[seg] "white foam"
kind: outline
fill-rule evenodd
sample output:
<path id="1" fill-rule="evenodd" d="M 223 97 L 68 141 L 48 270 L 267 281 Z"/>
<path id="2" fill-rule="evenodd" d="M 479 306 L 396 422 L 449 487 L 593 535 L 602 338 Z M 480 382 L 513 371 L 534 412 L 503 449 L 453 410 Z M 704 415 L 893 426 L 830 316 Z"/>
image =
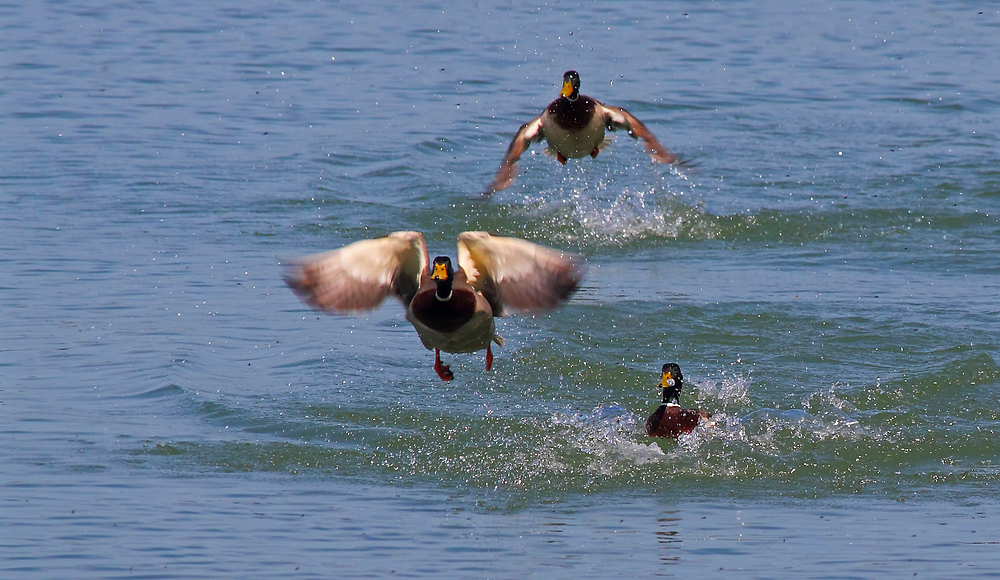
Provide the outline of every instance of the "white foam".
<path id="1" fill-rule="evenodd" d="M 691 206 L 669 191 L 662 191 L 655 187 L 610 189 L 606 181 L 599 180 L 595 183 L 585 183 L 578 178 L 567 178 L 567 187 L 527 195 L 514 211 L 523 213 L 534 221 L 548 224 L 552 229 L 551 237 L 563 243 L 594 243 L 602 245 L 622 246 L 637 240 L 656 238 L 674 239 L 687 235 L 708 239 L 716 237 L 721 230 L 715 220 L 698 205 Z"/>

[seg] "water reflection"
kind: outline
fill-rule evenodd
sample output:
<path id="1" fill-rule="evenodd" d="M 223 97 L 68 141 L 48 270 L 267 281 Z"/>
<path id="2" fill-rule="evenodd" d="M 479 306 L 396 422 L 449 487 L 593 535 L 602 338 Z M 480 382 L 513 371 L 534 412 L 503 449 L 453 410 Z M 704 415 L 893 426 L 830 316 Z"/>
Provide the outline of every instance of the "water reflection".
<path id="1" fill-rule="evenodd" d="M 669 564 L 677 564 L 680 560 L 680 550 L 682 547 L 682 539 L 678 529 L 678 524 L 681 519 L 677 510 L 669 510 L 667 515 L 658 519 L 659 528 L 655 533 L 660 552 L 659 560 L 664 563 Z"/>

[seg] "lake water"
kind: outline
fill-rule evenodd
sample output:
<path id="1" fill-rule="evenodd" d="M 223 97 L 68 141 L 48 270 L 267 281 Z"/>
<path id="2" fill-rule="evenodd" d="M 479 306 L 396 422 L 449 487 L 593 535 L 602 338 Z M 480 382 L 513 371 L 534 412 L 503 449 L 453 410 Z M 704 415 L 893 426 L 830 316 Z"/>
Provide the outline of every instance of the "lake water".
<path id="1" fill-rule="evenodd" d="M 546 577 L 724 576 L 781 578 L 1000 577 L 1000 200 L 1000 12 L 994 5 L 959 2 L 662 2 L 568 3 L 98 2 L 67 0 L 0 4 L 0 576 L 5 578 Z M 444 355 L 457 379 L 443 383 L 396 302 L 357 317 L 326 316 L 305 308 L 282 282 L 282 262 L 400 229 L 424 231 L 432 253 L 454 254 L 455 235 L 469 228 L 516 236 L 585 255 L 588 275 L 582 288 L 561 310 L 497 322 L 506 342 L 488 373 L 482 355 Z M 558 165 L 536 145 L 522 159 L 518 182 L 489 199 L 480 198 L 515 130 L 556 96 L 565 69 L 580 70 L 583 93 L 631 110 L 669 147 L 698 164 L 685 174 L 654 164 L 622 133 L 598 158 Z M 658 404 L 657 374 L 663 362 L 679 362 L 688 382 L 681 401 L 715 412 L 717 424 L 672 442 L 645 438 L 640 425 Z"/>

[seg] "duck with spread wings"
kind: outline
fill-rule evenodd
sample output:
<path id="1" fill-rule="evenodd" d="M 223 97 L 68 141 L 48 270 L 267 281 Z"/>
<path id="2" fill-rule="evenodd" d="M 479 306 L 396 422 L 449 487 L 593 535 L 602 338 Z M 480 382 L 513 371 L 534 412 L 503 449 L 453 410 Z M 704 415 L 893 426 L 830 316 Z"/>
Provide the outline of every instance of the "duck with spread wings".
<path id="1" fill-rule="evenodd" d="M 558 98 L 549 104 L 542 114 L 521 126 L 515 135 L 493 180 L 483 193 L 490 194 L 503 190 L 512 184 L 517 174 L 517 163 L 520 156 L 532 144 L 544 139 L 560 163 L 565 164 L 569 158 L 597 157 L 605 142 L 605 131 L 625 130 L 633 138 L 642 140 L 648 153 L 654 161 L 667 164 L 684 165 L 688 164 L 662 145 L 644 124 L 623 108 L 606 105 L 579 92 L 580 78 L 576 71 L 571 70 L 564 73 L 562 89 Z"/>
<path id="2" fill-rule="evenodd" d="M 406 310 L 406 319 L 412 324 L 425 347 L 435 351 L 435 371 L 445 382 L 453 378 L 453 372 L 441 362 L 440 352 L 467 353 L 486 349 L 486 371 L 491 368 L 493 357 L 491 342 L 502 346 L 504 340 L 495 332 L 494 317 L 507 316 L 507 309 L 530 311 L 554 307 L 574 292 L 583 278 L 578 257 L 516 238 L 493 236 L 485 232 L 467 231 L 458 236 L 458 269 L 446 255 L 429 260 L 424 238 L 420 232 L 400 231 L 381 238 L 356 242 L 337 250 L 305 257 L 295 261 L 286 276 L 286 282 L 308 304 L 320 310 L 345 313 L 373 309 L 391 294 L 401 301 Z"/>

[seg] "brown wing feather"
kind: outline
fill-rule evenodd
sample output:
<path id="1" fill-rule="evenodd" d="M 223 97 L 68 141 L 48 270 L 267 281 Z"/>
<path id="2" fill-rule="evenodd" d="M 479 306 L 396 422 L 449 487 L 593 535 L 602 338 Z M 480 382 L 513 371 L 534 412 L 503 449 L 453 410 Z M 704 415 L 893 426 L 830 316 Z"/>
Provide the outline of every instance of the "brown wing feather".
<path id="1" fill-rule="evenodd" d="M 391 293 L 407 305 L 417 291 L 421 272 L 427 267 L 428 260 L 423 235 L 417 232 L 396 232 L 387 237 L 356 242 L 340 249 L 305 257 L 294 261 L 285 277 L 286 283 L 306 302 L 315 308 L 330 311 L 347 312 L 367 310 L 376 307 Z"/>
<path id="2" fill-rule="evenodd" d="M 517 174 L 517 160 L 531 144 L 543 139 L 542 126 L 542 117 L 539 116 L 521 126 L 509 145 L 504 158 L 493 180 L 483 193 L 487 195 L 492 194 L 507 188 L 513 183 Z"/>
<path id="3" fill-rule="evenodd" d="M 606 105 L 602 105 L 606 112 L 605 118 L 609 129 L 624 129 L 634 138 L 641 139 L 648 153 L 654 161 L 670 164 L 681 162 L 680 158 L 664 147 L 646 127 L 643 123 L 623 108 Z"/>
<path id="4" fill-rule="evenodd" d="M 483 232 L 463 232 L 459 237 L 459 262 L 469 278 L 469 283 L 477 290 L 483 293 L 494 309 L 494 314 L 498 316 L 504 315 L 506 306 L 520 310 L 531 310 L 554 307 L 575 291 L 582 279 L 579 257 L 515 238 L 495 237 Z"/>

